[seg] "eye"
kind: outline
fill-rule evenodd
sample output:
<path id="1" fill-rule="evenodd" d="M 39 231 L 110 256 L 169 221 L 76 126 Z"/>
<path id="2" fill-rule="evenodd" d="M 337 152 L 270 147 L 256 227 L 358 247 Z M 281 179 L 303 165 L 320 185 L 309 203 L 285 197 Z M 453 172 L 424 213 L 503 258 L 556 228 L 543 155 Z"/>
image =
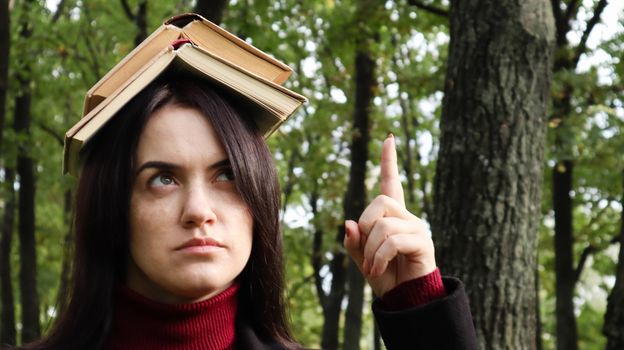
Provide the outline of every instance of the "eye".
<path id="1" fill-rule="evenodd" d="M 163 174 L 158 174 L 151 178 L 149 182 L 149 185 L 155 187 L 161 187 L 170 186 L 175 184 L 175 181 L 172 175 L 165 173 L 161 173 Z"/>
<path id="2" fill-rule="evenodd" d="M 234 175 L 231 168 L 226 168 L 225 170 L 224 168 L 216 178 L 216 181 L 221 182 L 225 182 L 234 181 Z"/>

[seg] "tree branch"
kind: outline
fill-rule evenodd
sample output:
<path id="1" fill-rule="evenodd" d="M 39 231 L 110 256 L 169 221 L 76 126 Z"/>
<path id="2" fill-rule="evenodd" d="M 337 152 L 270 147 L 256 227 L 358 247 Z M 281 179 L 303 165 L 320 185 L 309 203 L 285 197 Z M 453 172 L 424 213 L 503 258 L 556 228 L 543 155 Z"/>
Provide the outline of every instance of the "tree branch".
<path id="1" fill-rule="evenodd" d="M 561 0 L 551 0 L 551 3 L 553 15 L 557 23 L 562 20 L 562 14 L 561 10 L 560 3 Z"/>
<path id="2" fill-rule="evenodd" d="M 594 246 L 595 245 L 590 244 L 586 247 L 581 254 L 578 264 L 575 270 L 574 285 L 579 281 L 580 277 L 585 265 L 587 258 L 592 254 L 605 249 L 609 246 L 616 243 L 620 242 L 620 236 L 622 236 L 622 232 L 620 234 L 613 237 L 609 242 L 609 244 L 599 249 Z"/>
<path id="3" fill-rule="evenodd" d="M 297 161 L 300 157 L 299 152 L 296 146 L 291 150 L 290 156 L 287 165 L 287 178 L 285 183 L 283 187 L 284 200 L 282 206 L 282 212 L 285 213 L 288 203 L 296 182 L 296 177 L 294 173 L 294 169 Z"/>
<path id="4" fill-rule="evenodd" d="M 576 49 L 576 53 L 574 57 L 573 63 L 573 67 L 576 67 L 581 55 L 586 51 L 586 46 L 588 38 L 595 25 L 600 21 L 601 14 L 607 5 L 608 1 L 606 0 L 600 0 L 596 6 L 592 18 L 588 21 L 587 26 L 582 36 L 579 44 Z"/>
<path id="5" fill-rule="evenodd" d="M 322 287 L 323 279 L 320 273 L 322 266 L 322 252 L 323 230 L 316 227 L 314 232 L 313 245 L 313 250 L 311 259 L 311 263 L 314 271 L 314 278 L 316 291 L 322 308 L 325 310 L 327 307 L 327 296 Z M 309 203 L 311 207 L 314 218 L 317 218 L 318 212 L 317 203 L 318 205 L 318 184 L 314 178 L 314 184 L 312 192 L 310 196 Z"/>
<path id="6" fill-rule="evenodd" d="M 314 276 L 313 275 L 309 275 L 305 277 L 302 280 L 297 283 L 293 284 L 291 288 L 290 289 L 289 296 L 292 297 L 296 295 L 301 287 L 306 286 L 308 285 L 310 281 Z"/>
<path id="7" fill-rule="evenodd" d="M 450 16 L 449 11 L 449 10 L 437 7 L 432 5 L 426 4 L 421 1 L 417 0 L 408 0 L 408 4 L 414 6 L 418 8 L 426 11 L 433 14 L 447 18 Z"/>
<path id="8" fill-rule="evenodd" d="M 44 131 L 51 136 L 62 146 L 64 145 L 64 138 L 53 129 L 49 126 L 39 121 L 35 121 L 35 125 L 42 129 Z"/>
<path id="9" fill-rule="evenodd" d="M 135 16 L 132 12 L 127 1 L 128 0 L 120 0 L 122 6 L 125 13 L 129 20 L 133 21 L 135 20 Z"/>
<path id="10" fill-rule="evenodd" d="M 567 24 L 568 23 L 576 16 L 576 14 L 579 4 L 579 0 L 570 0 L 570 1 L 567 5 L 565 14 L 564 18 Z"/>
<path id="11" fill-rule="evenodd" d="M 610 206 L 608 205 L 603 208 L 599 210 L 596 214 L 591 217 L 588 223 L 581 228 L 579 229 L 579 233 L 583 234 L 587 234 L 592 231 L 592 226 L 597 222 L 599 222 L 602 217 L 610 210 Z M 606 199 L 609 203 L 614 200 L 612 199 L 614 198 L 607 197 L 603 199 Z"/>
<path id="12" fill-rule="evenodd" d="M 57 8 L 51 19 L 52 24 L 53 23 L 56 23 L 60 18 L 63 13 L 63 12 L 66 2 L 65 0 L 61 0 L 57 6 Z"/>

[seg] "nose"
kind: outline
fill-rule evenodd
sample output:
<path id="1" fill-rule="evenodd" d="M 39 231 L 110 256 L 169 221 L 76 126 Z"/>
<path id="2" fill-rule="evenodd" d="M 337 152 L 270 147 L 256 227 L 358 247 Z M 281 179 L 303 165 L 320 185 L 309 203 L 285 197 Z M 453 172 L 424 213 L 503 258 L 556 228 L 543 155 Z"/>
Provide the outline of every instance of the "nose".
<path id="1" fill-rule="evenodd" d="M 213 209 L 214 209 L 215 201 L 211 199 L 209 191 L 194 187 L 196 188 L 191 188 L 187 191 L 182 215 L 181 216 L 181 222 L 185 228 L 191 228 L 202 227 L 204 224 L 211 225 L 217 222 L 217 217 Z"/>

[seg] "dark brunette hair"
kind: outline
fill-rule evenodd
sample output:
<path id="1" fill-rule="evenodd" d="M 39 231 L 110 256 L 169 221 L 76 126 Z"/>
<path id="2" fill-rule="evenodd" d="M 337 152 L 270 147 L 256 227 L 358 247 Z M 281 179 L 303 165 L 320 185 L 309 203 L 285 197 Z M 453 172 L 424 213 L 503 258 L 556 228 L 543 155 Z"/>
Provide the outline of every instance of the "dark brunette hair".
<path id="1" fill-rule="evenodd" d="M 280 196 L 276 172 L 271 155 L 261 133 L 257 129 L 251 116 L 236 109 L 229 96 L 222 89 L 218 91 L 209 83 L 184 75 L 169 74 L 158 79 L 136 97 L 99 131 L 83 150 L 80 157 L 84 160 L 77 193 L 75 215 L 75 248 L 70 286 L 65 305 L 47 336 L 36 343 L 25 347 L 29 349 L 101 349 L 110 335 L 115 284 L 124 282 L 128 256 L 129 204 L 134 171 L 136 151 L 140 136 L 150 116 L 161 107 L 172 104 L 195 108 L 208 118 L 223 145 L 232 167 L 237 188 L 253 216 L 253 244 L 250 258 L 240 277 L 239 312 L 246 312 L 252 326 L 259 336 L 276 341 L 287 348 L 296 347 L 289 330 L 285 312 L 282 247 L 278 215 Z"/>

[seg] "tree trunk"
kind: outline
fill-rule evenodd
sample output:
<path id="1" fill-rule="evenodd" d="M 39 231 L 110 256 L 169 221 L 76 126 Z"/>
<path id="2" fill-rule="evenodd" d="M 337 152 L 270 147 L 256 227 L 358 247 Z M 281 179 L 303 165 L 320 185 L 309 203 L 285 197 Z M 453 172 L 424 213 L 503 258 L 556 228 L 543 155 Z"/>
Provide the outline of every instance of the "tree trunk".
<path id="1" fill-rule="evenodd" d="M 15 345 L 16 341 L 15 314 L 14 301 L 10 260 L 14 225 L 15 199 L 13 184 L 15 178 L 13 168 L 5 167 L 4 205 L 4 209 L 0 242 L 0 284 L 1 302 L 2 310 L 0 322 L 0 345 Z"/>
<path id="2" fill-rule="evenodd" d="M 575 287 L 580 270 L 575 270 L 573 252 L 574 238 L 573 215 L 573 202 L 570 196 L 573 189 L 573 172 L 574 162 L 572 149 L 575 145 L 574 133 L 566 123 L 572 111 L 571 97 L 574 89 L 570 82 L 564 81 L 561 90 L 553 92 L 553 115 L 551 119 L 558 125 L 555 131 L 555 144 L 556 152 L 560 157 L 552 170 L 553 176 L 553 207 L 555 214 L 556 313 L 556 337 L 558 350 L 573 350 L 578 349 L 577 328 L 573 300 Z M 553 69 L 555 73 L 565 71 L 574 72 L 578 64 L 580 57 L 586 50 L 586 42 L 594 27 L 600 20 L 601 14 L 607 4 L 607 0 L 600 0 L 596 3 L 592 16 L 587 22 L 579 44 L 575 47 L 570 47 L 567 36 L 572 26 L 572 21 L 577 17 L 579 1 L 564 2 L 560 0 L 550 0 L 556 24 L 556 58 Z"/>
<path id="3" fill-rule="evenodd" d="M 3 187 L 4 207 L 0 239 L 0 306 L 1 310 L 0 317 L 0 345 L 16 345 L 15 315 L 11 273 L 10 257 L 12 242 L 14 219 L 15 196 L 13 188 L 14 175 L 12 170 L 7 165 L 6 152 L 4 148 L 3 139 L 5 130 L 6 110 L 6 103 L 8 87 L 8 76 L 10 41 L 10 20 L 8 0 L 0 0 L 0 153 L 3 157 L 5 182 Z"/>
<path id="4" fill-rule="evenodd" d="M 372 30 L 363 30 L 356 39 L 354 82 L 355 84 L 355 95 L 352 131 L 351 135 L 349 180 L 343 203 L 345 219 L 358 220 L 367 203 L 365 180 L 366 180 L 366 164 L 369 157 L 368 144 L 370 139 L 369 120 L 369 109 L 373 96 L 373 90 L 375 82 L 374 71 L 375 64 L 368 49 L 368 41 L 373 39 Z M 327 307 L 324 313 L 325 318 L 321 348 L 329 350 L 338 348 L 338 334 L 342 299 L 345 291 L 345 285 L 348 286 L 348 302 L 345 318 L 342 349 L 349 350 L 359 349 L 362 325 L 362 312 L 365 281 L 359 270 L 353 261 L 347 258 L 341 249 L 337 249 L 330 264 L 332 279 L 330 295 L 326 298 Z M 366 23 L 361 19 L 370 19 L 375 12 L 379 10 L 379 2 L 363 0 L 357 3 L 357 9 L 355 17 L 355 23 Z M 336 244 L 342 248 L 344 237 L 344 226 L 341 226 L 336 237 Z"/>
<path id="5" fill-rule="evenodd" d="M 135 46 L 137 46 L 144 41 L 147 37 L 147 0 L 141 0 L 138 5 L 137 12 L 134 19 L 135 23 L 137 27 L 137 33 L 135 37 Z"/>
<path id="6" fill-rule="evenodd" d="M 346 267 L 347 260 L 345 255 L 339 248 L 333 251 L 333 257 L 330 263 L 330 272 L 332 277 L 330 291 L 326 298 L 326 306 L 324 309 L 324 320 L 321 344 L 321 348 L 327 350 L 337 350 L 339 342 L 338 336 L 340 327 L 339 326 L 340 322 L 341 306 L 345 291 Z M 336 235 L 336 245 L 342 245 L 344 236 L 344 226 L 341 226 Z"/>
<path id="7" fill-rule="evenodd" d="M 380 350 L 382 349 L 381 342 L 381 336 L 377 323 L 374 323 L 373 340 L 373 349 L 376 350 Z"/>
<path id="8" fill-rule="evenodd" d="M 140 0 L 137 7 L 136 13 L 132 11 L 129 4 L 127 0 L 121 0 L 121 4 L 123 8 L 124 12 L 129 20 L 135 23 L 137 29 L 137 33 L 135 36 L 134 44 L 137 46 L 147 38 L 147 0 Z"/>
<path id="9" fill-rule="evenodd" d="M 34 205 L 35 193 L 35 183 L 33 167 L 33 161 L 30 155 L 31 94 L 30 87 L 30 79 L 31 69 L 27 58 L 17 76 L 20 94 L 15 98 L 14 130 L 17 135 L 21 135 L 26 139 L 18 146 L 17 167 L 20 187 L 18 197 L 18 225 L 20 253 L 20 269 L 19 274 L 20 296 L 22 315 L 22 343 L 30 342 L 40 337 L 39 310 L 39 303 L 36 284 L 37 270 L 37 264 L 35 244 L 35 209 Z M 20 24 L 20 40 L 28 41 L 32 33 L 32 26 L 25 16 Z M 24 4 L 26 10 L 33 6 L 31 1 Z"/>
<path id="10" fill-rule="evenodd" d="M 67 299 L 66 297 L 69 292 L 70 274 L 72 254 L 73 226 L 71 215 L 72 209 L 72 190 L 66 190 L 64 194 L 64 219 L 65 227 L 67 227 L 67 231 L 64 238 L 62 267 L 57 300 L 58 300 L 58 309 L 63 310 L 66 306 Z"/>
<path id="11" fill-rule="evenodd" d="M 624 349 L 624 209 L 622 209 L 621 216 L 621 223 L 619 239 L 620 247 L 617 268 L 615 284 L 609 296 L 603 329 L 603 332 L 607 339 L 607 343 L 606 350 L 613 350 Z M 624 181 L 623 182 L 623 191 L 621 203 L 624 207 Z M 624 171 L 621 178 L 624 180 Z"/>
<path id="12" fill-rule="evenodd" d="M 535 302 L 536 324 L 536 350 L 543 350 L 542 333 L 541 305 L 539 296 L 535 298 Z M 538 265 L 539 267 L 539 261 L 535 269 L 535 289 L 539 294 L 540 288 L 540 281 L 539 270 Z"/>
<path id="13" fill-rule="evenodd" d="M 22 144 L 18 151 L 17 170 L 20 185 L 18 197 L 18 223 L 20 254 L 20 275 L 19 273 L 22 311 L 22 344 L 35 340 L 40 337 L 39 312 L 39 303 L 36 285 L 37 265 L 35 243 L 35 213 L 34 209 L 35 183 L 32 158 L 29 154 L 29 147 Z M 15 128 L 16 134 L 29 135 L 31 98 L 28 81 L 22 81 L 21 86 L 23 94 L 16 98 Z"/>
<path id="14" fill-rule="evenodd" d="M 3 143 L 4 129 L 6 117 L 6 103 L 8 87 L 8 72 L 9 64 L 10 42 L 10 20 L 8 4 L 8 0 L 0 0 L 0 154 L 6 154 L 3 151 Z"/>
<path id="15" fill-rule="evenodd" d="M 228 0 L 222 0 L 204 1 L 198 0 L 195 5 L 194 12 L 201 15 L 207 19 L 217 24 L 220 24 L 222 20 L 224 11 L 228 4 Z"/>
<path id="16" fill-rule="evenodd" d="M 557 349 L 561 350 L 568 349 L 572 350 L 578 349 L 576 321 L 573 300 L 576 280 L 573 264 L 573 234 L 572 201 L 571 193 L 572 189 L 573 169 L 573 161 L 562 161 L 553 168 L 553 203 L 555 215 L 555 262 L 556 284 L 556 319 Z"/>
<path id="17" fill-rule="evenodd" d="M 441 124 L 441 138 L 434 190 L 435 204 L 433 212 L 432 227 L 438 254 L 437 259 L 443 271 L 459 277 L 465 282 L 470 301 L 480 349 L 535 349 L 537 342 L 535 273 L 542 184 L 546 123 L 552 62 L 551 52 L 554 41 L 554 24 L 550 4 L 545 0 L 514 1 L 510 0 L 465 0 L 451 2 L 451 37 Z"/>
<path id="18" fill-rule="evenodd" d="M 365 183 L 366 177 L 366 164 L 369 158 L 368 144 L 370 139 L 369 123 L 370 117 L 370 106 L 372 101 L 375 82 L 374 72 L 375 64 L 368 52 L 360 51 L 356 53 L 355 65 L 356 69 L 355 76 L 355 108 L 353 116 L 353 127 L 351 147 L 351 164 L 348 188 L 343 205 L 346 219 L 357 221 L 365 208 L 367 199 Z M 348 304 L 345 316 L 344 339 L 344 350 L 358 350 L 360 341 L 362 324 L 362 311 L 365 281 L 355 262 L 349 258 L 348 277 Z"/>

